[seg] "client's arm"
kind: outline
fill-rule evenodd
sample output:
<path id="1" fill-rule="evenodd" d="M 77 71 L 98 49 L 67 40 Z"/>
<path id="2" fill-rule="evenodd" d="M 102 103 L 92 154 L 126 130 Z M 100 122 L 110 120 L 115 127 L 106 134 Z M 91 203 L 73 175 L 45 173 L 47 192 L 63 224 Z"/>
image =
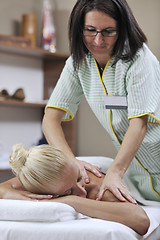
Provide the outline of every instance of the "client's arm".
<path id="1" fill-rule="evenodd" d="M 79 212 L 90 217 L 97 218 L 105 220 L 117 222 L 125 225 L 131 228 L 138 233 L 138 234 L 143 235 L 147 232 L 150 224 L 149 219 L 143 209 L 137 205 L 127 202 L 110 202 L 91 200 L 93 199 L 82 198 L 77 196 L 69 195 L 71 196 L 61 197 L 50 201 L 56 201 L 68 204 L 69 205 Z"/>
<path id="2" fill-rule="evenodd" d="M 16 177 L 2 183 L 0 183 L 0 199 L 5 199 L 28 200 L 46 199 L 49 199 L 53 197 L 49 195 L 40 195 L 31 193 L 25 190 L 22 186 L 17 177 Z"/>

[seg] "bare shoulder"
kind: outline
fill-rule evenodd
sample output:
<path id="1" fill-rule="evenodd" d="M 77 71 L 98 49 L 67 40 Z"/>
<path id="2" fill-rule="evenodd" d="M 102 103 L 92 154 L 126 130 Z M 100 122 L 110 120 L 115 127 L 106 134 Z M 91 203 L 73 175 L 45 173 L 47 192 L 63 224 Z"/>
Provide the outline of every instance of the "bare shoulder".
<path id="1" fill-rule="evenodd" d="M 103 198 L 102 196 L 102 201 L 115 202 L 120 202 L 114 195 L 113 193 L 108 190 L 107 189 L 104 193 Z"/>
<path id="2" fill-rule="evenodd" d="M 99 178 L 97 177 L 92 173 L 88 171 L 87 172 L 87 173 L 90 179 L 90 183 L 88 184 L 86 184 L 86 188 L 88 195 L 87 193 L 87 198 L 92 199 L 96 199 L 99 191 L 100 189 L 100 187 L 105 175 L 102 175 L 102 178 Z M 102 201 L 113 202 L 119 202 L 119 201 L 113 194 L 113 193 L 108 190 L 106 190 L 103 196 Z"/>

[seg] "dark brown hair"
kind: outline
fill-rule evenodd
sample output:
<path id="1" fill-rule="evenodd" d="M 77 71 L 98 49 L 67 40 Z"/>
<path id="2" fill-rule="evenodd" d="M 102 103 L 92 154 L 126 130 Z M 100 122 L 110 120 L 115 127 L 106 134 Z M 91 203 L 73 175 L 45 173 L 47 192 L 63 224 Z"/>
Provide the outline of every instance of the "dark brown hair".
<path id="1" fill-rule="evenodd" d="M 78 0 L 75 5 L 71 13 L 69 23 L 69 36 L 70 48 L 71 54 L 73 58 L 74 66 L 75 70 L 77 70 L 85 56 L 88 52 L 88 50 L 84 44 L 82 31 L 83 31 L 85 15 L 91 10 L 95 9 L 104 13 L 116 20 L 118 33 L 118 38 L 113 49 L 112 56 L 115 56 L 114 64 L 120 59 L 125 60 L 123 61 L 128 61 L 132 60 L 136 53 L 138 49 L 142 47 L 143 43 L 147 41 L 147 39 L 145 35 L 139 26 L 130 8 L 125 0 Z"/>

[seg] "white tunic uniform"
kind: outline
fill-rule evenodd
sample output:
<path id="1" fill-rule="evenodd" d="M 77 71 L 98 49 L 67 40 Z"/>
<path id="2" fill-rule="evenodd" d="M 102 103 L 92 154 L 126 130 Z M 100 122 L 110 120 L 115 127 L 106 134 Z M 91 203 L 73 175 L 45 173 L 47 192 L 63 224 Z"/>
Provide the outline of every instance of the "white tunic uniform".
<path id="1" fill-rule="evenodd" d="M 83 61 L 79 70 L 75 72 L 73 66 L 73 62 L 72 57 L 69 57 L 63 70 L 59 80 L 48 102 L 47 107 L 54 107 L 64 110 L 66 113 L 64 120 L 71 120 L 75 115 L 82 96 L 84 94 L 91 108 L 98 119 L 107 132 L 110 134 L 118 150 L 129 125 L 129 119 L 146 115 L 148 115 L 148 130 L 141 145 L 126 174 L 128 174 L 131 180 L 141 193 L 145 199 L 160 201 L 160 65 L 158 61 L 145 44 L 144 44 L 143 48 L 139 50 L 132 61 L 126 62 L 120 60 L 113 66 L 114 57 L 107 63 L 101 78 L 97 64 L 91 53 L 86 56 L 86 63 Z M 110 95 L 127 96 L 128 108 L 127 110 L 107 110 L 104 105 L 104 95 Z"/>

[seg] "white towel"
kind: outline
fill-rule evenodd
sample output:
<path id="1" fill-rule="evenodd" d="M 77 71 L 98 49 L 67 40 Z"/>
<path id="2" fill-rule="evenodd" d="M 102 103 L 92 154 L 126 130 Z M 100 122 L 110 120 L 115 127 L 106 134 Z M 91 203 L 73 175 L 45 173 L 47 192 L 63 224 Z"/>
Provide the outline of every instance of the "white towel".
<path id="1" fill-rule="evenodd" d="M 44 202 L 32 201 L 14 200 L 10 200 L 0 199 L 0 220 L 24 221 L 34 221 L 39 222 L 43 221 L 48 222 L 62 222 L 72 220 L 80 219 L 85 218 L 89 218 L 77 212 L 71 207 L 68 205 L 62 203 L 54 202 Z"/>

